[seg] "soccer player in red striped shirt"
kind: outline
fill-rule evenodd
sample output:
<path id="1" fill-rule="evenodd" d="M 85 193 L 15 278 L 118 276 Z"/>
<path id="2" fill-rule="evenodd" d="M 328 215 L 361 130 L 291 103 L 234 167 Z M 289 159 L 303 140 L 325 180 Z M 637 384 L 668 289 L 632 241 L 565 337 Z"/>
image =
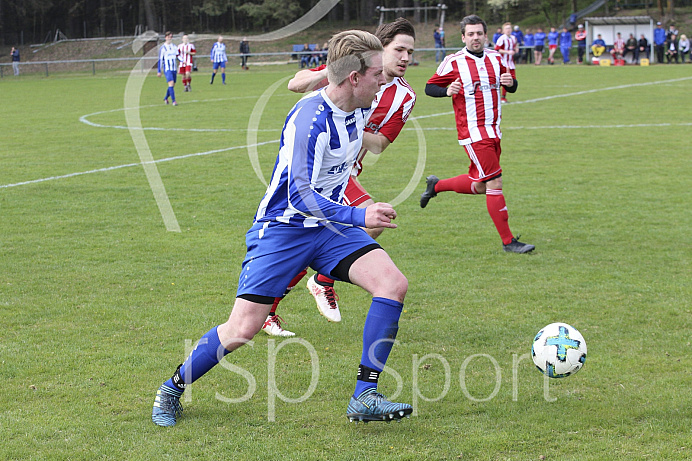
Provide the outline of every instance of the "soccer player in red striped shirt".
<path id="1" fill-rule="evenodd" d="M 186 34 L 182 36 L 182 42 L 178 47 L 179 52 L 178 57 L 180 61 L 179 72 L 182 76 L 182 82 L 184 86 L 184 91 L 187 92 L 191 91 L 191 74 L 193 62 L 193 57 L 196 53 L 195 45 L 190 43 L 188 35 Z"/>
<path id="2" fill-rule="evenodd" d="M 503 34 L 499 37 L 495 46 L 495 50 L 499 52 L 502 56 L 504 66 L 515 80 L 516 78 L 516 68 L 514 59 L 514 55 L 518 52 L 518 42 L 515 36 L 512 35 L 512 24 L 508 22 L 503 25 Z M 501 103 L 507 103 L 506 95 L 507 91 L 503 85 L 502 90 L 502 94 Z"/>
<path id="3" fill-rule="evenodd" d="M 508 213 L 502 189 L 502 170 L 499 163 L 501 151 L 500 142 L 501 136 L 500 125 L 501 115 L 500 88 L 506 88 L 511 94 L 516 91 L 518 83 L 505 66 L 500 54 L 496 51 L 485 48 L 487 37 L 487 24 L 478 16 L 472 15 L 464 18 L 461 24 L 462 39 L 466 45 L 461 51 L 446 57 L 426 85 L 426 94 L 433 97 L 452 97 L 459 140 L 471 161 L 468 174 L 441 180 L 433 175 L 427 177 L 427 187 L 421 198 L 420 205 L 424 209 L 431 198 L 444 191 L 452 191 L 465 194 L 485 194 L 488 211 L 502 240 L 504 250 L 508 252 L 527 253 L 534 250 L 535 246 L 519 242 L 513 235 L 508 224 Z"/>
<path id="4" fill-rule="evenodd" d="M 380 88 L 368 114 L 363 137 L 363 146 L 353 167 L 352 174 L 344 195 L 344 203 L 350 206 L 364 208 L 374 203 L 370 196 L 356 178 L 362 171 L 362 162 L 367 152 L 374 154 L 380 154 L 397 138 L 415 105 L 416 95 L 404 77 L 414 50 L 415 38 L 415 30 L 408 20 L 400 18 L 393 22 L 379 26 L 375 34 L 384 46 L 383 61 L 383 72 L 387 83 Z M 314 274 L 308 281 L 307 286 L 315 298 L 319 310 L 329 321 L 340 322 L 341 316 L 337 302 L 338 298 L 333 288 L 334 280 L 322 274 Z M 288 90 L 301 93 L 321 88 L 327 84 L 327 66 L 323 65 L 316 68 L 300 70 L 288 84 Z M 263 328 L 267 334 L 279 336 L 293 336 L 293 333 L 282 328 L 280 318 L 275 314 L 278 303 L 284 298 L 278 297 L 275 302 Z M 286 294 L 302 280 L 306 274 L 304 270 L 292 280 L 287 289 Z M 376 238 L 381 234 L 382 229 L 365 229 L 371 237 Z"/>

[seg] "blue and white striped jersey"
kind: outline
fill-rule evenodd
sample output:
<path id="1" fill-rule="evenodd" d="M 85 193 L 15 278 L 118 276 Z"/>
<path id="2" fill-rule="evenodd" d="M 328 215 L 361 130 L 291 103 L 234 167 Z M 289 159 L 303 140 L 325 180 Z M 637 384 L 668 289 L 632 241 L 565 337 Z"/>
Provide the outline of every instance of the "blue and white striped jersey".
<path id="1" fill-rule="evenodd" d="M 357 109 L 353 112 L 343 112 L 333 103 L 323 89 L 306 96 L 297 103 L 287 116 L 280 140 L 280 148 L 269 186 L 257 210 L 254 222 L 267 222 L 272 221 L 299 226 L 313 227 L 331 222 L 352 226 L 365 226 L 365 209 L 343 205 L 342 200 L 354 163 L 361 148 L 366 116 L 370 108 Z"/>
<path id="2" fill-rule="evenodd" d="M 177 46 L 172 43 L 168 44 L 162 44 L 159 52 L 158 71 L 159 73 L 169 71 L 177 71 L 178 61 L 177 57 L 179 52 Z"/>
<path id="3" fill-rule="evenodd" d="M 226 62 L 228 61 L 226 53 L 226 45 L 223 43 L 215 42 L 211 50 L 210 54 L 212 62 Z"/>

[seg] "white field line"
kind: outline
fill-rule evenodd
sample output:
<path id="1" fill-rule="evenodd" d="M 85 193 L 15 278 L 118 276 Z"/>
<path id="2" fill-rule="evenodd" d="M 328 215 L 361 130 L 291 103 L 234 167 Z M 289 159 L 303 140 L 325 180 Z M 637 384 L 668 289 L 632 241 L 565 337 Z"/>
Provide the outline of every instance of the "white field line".
<path id="1" fill-rule="evenodd" d="M 664 127 L 683 126 L 690 126 L 692 123 L 654 123 L 652 124 L 628 124 L 606 125 L 565 125 L 516 127 L 506 126 L 502 130 L 529 129 L 533 130 L 550 129 L 578 129 Z M 615 86 L 550 96 L 523 101 L 512 102 L 508 105 L 532 103 L 554 99 L 613 90 L 625 89 L 635 87 L 679 82 L 688 80 L 692 80 L 692 76 L 675 79 Z M 67 174 L 8 184 L 0 185 L 0 189 L 4 189 L 56 180 L 132 167 L 141 165 L 141 163 L 126 164 Z M 244 145 L 213 150 L 154 160 L 153 163 L 159 163 L 207 155 L 252 147 L 248 145 Z M 85 119 L 91 116 L 110 112 L 125 111 L 124 107 L 106 111 L 97 112 L 80 117 L 80 121 L 91 126 L 102 128 L 121 128 L 120 126 L 114 127 L 96 124 Z M 410 117 L 411 121 L 453 114 L 453 111 Z M 422 128 L 427 131 L 442 130 L 454 131 L 456 127 L 441 127 L 437 128 Z M 142 130 L 166 130 L 177 131 L 186 129 L 147 127 Z M 259 146 L 276 143 L 279 139 L 255 144 Z M 229 131 L 224 129 L 199 129 L 199 131 Z M 158 107 L 158 105 L 142 106 L 143 107 Z M 209 102 L 201 100 L 189 102 Z M 254 95 L 243 98 L 256 98 Z M 222 101 L 227 99 L 218 99 L 213 101 Z M 125 125 L 122 129 L 129 129 Z M 247 131 L 242 129 L 236 131 Z"/>

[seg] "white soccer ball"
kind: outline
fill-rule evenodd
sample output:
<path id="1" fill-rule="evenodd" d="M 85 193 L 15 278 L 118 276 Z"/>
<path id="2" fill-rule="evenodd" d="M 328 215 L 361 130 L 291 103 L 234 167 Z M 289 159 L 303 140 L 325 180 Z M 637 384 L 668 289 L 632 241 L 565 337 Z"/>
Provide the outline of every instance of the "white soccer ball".
<path id="1" fill-rule="evenodd" d="M 543 373 L 552 378 L 561 378 L 569 376 L 579 371 L 585 363 L 587 352 L 586 342 L 579 331 L 566 323 L 552 323 L 539 331 L 535 336 L 532 347 L 532 358 L 537 368 Z"/>

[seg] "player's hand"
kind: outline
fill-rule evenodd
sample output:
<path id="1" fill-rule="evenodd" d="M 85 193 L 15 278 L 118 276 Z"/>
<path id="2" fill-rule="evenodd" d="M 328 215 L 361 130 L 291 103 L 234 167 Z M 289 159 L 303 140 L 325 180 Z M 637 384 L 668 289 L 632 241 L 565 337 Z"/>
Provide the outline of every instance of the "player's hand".
<path id="1" fill-rule="evenodd" d="M 393 207 L 387 203 L 379 202 L 366 207 L 365 222 L 365 228 L 395 228 L 398 226 L 391 222 L 397 215 Z"/>
<path id="2" fill-rule="evenodd" d="M 500 84 L 503 86 L 512 86 L 514 82 L 514 80 L 511 74 L 507 72 L 500 75 Z"/>
<path id="3" fill-rule="evenodd" d="M 161 72 L 157 72 L 157 77 L 161 77 L 162 73 L 161 75 Z"/>
<path id="4" fill-rule="evenodd" d="M 450 96 L 455 95 L 461 92 L 462 85 L 461 84 L 460 78 L 457 78 L 447 89 L 447 96 Z"/>

